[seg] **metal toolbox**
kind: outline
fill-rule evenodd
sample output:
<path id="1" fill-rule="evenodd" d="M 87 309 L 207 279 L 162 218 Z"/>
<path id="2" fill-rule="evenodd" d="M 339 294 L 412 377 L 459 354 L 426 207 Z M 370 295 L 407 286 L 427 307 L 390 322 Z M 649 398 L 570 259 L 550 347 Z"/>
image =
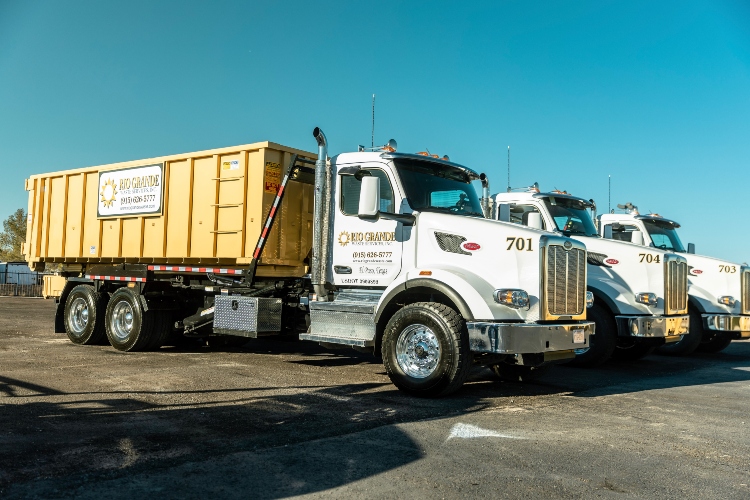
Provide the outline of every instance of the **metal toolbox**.
<path id="1" fill-rule="evenodd" d="M 214 333 L 255 338 L 262 332 L 276 332 L 281 330 L 282 300 L 278 298 L 246 297 L 235 295 L 219 295 L 215 298 L 214 321 L 213 329 Z"/>

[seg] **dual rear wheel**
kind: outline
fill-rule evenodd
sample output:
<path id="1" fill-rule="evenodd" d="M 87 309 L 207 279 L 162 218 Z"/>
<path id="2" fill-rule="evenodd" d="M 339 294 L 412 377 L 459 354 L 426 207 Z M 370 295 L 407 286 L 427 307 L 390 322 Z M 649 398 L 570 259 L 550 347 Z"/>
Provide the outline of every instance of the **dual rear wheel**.
<path id="1" fill-rule="evenodd" d="M 115 349 L 126 352 L 158 349 L 166 342 L 171 332 L 171 316 L 168 311 L 156 310 L 145 310 L 140 297 L 133 289 L 125 287 L 117 289 L 112 295 L 95 291 L 92 285 L 76 285 L 66 299 L 64 317 L 64 322 L 66 333 L 72 342 L 83 345 L 102 344 L 107 340 Z"/>

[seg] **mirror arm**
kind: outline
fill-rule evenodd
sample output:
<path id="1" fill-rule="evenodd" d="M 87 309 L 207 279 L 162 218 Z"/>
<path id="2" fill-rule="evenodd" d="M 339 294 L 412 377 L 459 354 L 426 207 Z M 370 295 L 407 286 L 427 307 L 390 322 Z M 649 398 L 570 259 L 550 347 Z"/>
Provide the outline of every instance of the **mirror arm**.
<path id="1" fill-rule="evenodd" d="M 379 211 L 376 217 L 371 218 L 367 216 L 367 219 L 374 219 L 381 218 L 388 220 L 392 220 L 400 223 L 406 226 L 413 226 L 416 220 L 415 216 L 411 214 L 399 214 Z M 360 218 L 366 218 L 364 217 L 360 216 Z"/>

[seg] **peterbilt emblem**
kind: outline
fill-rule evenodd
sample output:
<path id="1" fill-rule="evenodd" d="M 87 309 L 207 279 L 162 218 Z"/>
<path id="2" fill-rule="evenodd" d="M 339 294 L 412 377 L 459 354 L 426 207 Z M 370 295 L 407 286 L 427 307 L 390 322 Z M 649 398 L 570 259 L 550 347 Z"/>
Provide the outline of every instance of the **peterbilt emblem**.
<path id="1" fill-rule="evenodd" d="M 612 265 L 616 265 L 620 263 L 619 262 L 617 259 L 610 258 L 605 260 L 605 263 Z"/>
<path id="2" fill-rule="evenodd" d="M 461 246 L 465 249 L 471 251 L 479 250 L 481 247 L 479 244 L 471 242 L 466 242 Z"/>
<path id="3" fill-rule="evenodd" d="M 566 250 L 570 250 L 572 247 L 573 246 L 571 242 L 569 241 L 565 241 L 563 245 Z"/>

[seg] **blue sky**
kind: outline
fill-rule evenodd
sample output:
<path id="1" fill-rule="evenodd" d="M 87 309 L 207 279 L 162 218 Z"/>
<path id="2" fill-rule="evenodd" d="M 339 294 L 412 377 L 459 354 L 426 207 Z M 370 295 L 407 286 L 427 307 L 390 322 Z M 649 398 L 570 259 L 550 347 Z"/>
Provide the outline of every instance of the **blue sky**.
<path id="1" fill-rule="evenodd" d="M 139 1 L 117 2 L 0 0 L 0 171 L 3 176 L 0 219 L 27 203 L 23 182 L 29 174 L 268 140 L 311 151 L 316 147 L 310 131 L 317 125 L 325 130 L 335 154 L 371 142 L 371 94 L 376 93 L 376 144 L 395 137 L 402 152 L 428 150 L 489 174 L 494 192 L 505 188 L 507 145 L 511 146 L 511 183 L 515 188 L 538 181 L 543 189 L 559 188 L 597 201 L 601 211 L 607 207 L 607 176 L 612 175 L 612 204 L 629 202 L 682 222 L 682 240 L 696 243 L 699 252 L 741 262 L 750 261 L 749 207 L 750 169 L 750 3 L 742 1 L 623 1 L 359 2 Z"/>

